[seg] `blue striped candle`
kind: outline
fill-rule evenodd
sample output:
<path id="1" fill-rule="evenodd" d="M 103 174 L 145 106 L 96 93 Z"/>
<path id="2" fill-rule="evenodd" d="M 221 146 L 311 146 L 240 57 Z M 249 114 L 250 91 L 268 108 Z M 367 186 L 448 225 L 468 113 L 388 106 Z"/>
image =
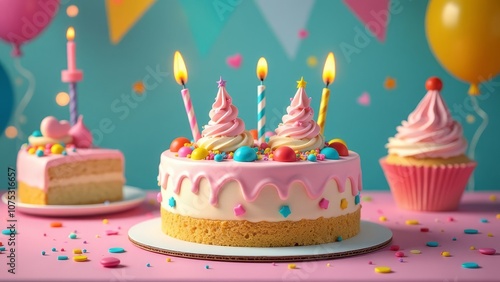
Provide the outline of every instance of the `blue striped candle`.
<path id="1" fill-rule="evenodd" d="M 257 130 L 258 140 L 260 144 L 265 143 L 265 131 L 266 133 L 265 127 L 266 121 L 265 108 L 266 104 L 265 91 L 265 86 L 262 84 L 267 75 L 268 68 L 266 59 L 262 56 L 258 61 L 256 70 L 257 76 L 261 83 L 257 89 L 258 94 L 257 98 L 258 108 L 258 114 L 257 118 L 258 122 Z"/>

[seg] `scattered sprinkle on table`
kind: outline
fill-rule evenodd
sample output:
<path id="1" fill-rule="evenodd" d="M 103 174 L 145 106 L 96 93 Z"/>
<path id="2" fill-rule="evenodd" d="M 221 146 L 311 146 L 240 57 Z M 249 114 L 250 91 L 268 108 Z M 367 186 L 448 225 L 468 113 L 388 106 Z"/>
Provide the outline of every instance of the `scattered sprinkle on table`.
<path id="1" fill-rule="evenodd" d="M 417 225 L 419 224 L 418 220 L 410 219 L 411 220 L 407 220 L 405 221 L 406 225 Z"/>
<path id="2" fill-rule="evenodd" d="M 473 246 L 470 246 L 469 248 L 470 250 L 474 250 L 477 249 Z"/>
<path id="3" fill-rule="evenodd" d="M 41 254 L 43 256 L 47 253 L 44 251 L 42 251 Z"/>
<path id="4" fill-rule="evenodd" d="M 16 234 L 16 230 L 14 229 L 4 229 L 3 231 L 2 229 L 2 234 L 5 235 L 7 235 Z"/>
<path id="5" fill-rule="evenodd" d="M 111 253 L 121 253 L 125 252 L 125 249 L 120 247 L 112 247 L 114 248 L 109 248 L 108 252 L 109 251 Z"/>
<path id="6" fill-rule="evenodd" d="M 51 222 L 50 225 L 50 227 L 57 228 L 61 227 L 63 226 L 61 222 Z"/>
<path id="7" fill-rule="evenodd" d="M 480 222 L 484 223 L 488 223 L 489 222 L 488 219 L 484 218 L 482 218 L 481 217 Z"/>
<path id="8" fill-rule="evenodd" d="M 386 266 L 377 266 L 379 267 L 375 267 L 374 270 L 377 273 L 391 273 L 392 271 L 390 267 Z"/>
<path id="9" fill-rule="evenodd" d="M 434 241 L 428 241 L 426 244 L 426 246 L 431 247 L 436 247 L 440 244 L 438 242 Z"/>
<path id="10" fill-rule="evenodd" d="M 171 262 L 171 258 L 166 258 L 166 262 Z"/>
<path id="11" fill-rule="evenodd" d="M 379 219 L 379 221 L 384 221 L 382 222 L 387 221 L 387 218 L 384 216 L 380 216 Z"/>
<path id="12" fill-rule="evenodd" d="M 326 266 L 329 267 L 332 265 L 329 263 L 328 262 Z"/>
<path id="13" fill-rule="evenodd" d="M 75 262 L 83 262 L 87 261 L 87 256 L 81 255 L 77 256 L 74 256 L 73 259 Z"/>
<path id="14" fill-rule="evenodd" d="M 454 220 L 454 218 L 452 217 L 448 217 L 448 221 L 451 222 L 455 221 Z"/>
<path id="15" fill-rule="evenodd" d="M 60 255 L 57 257 L 57 260 L 68 260 L 68 256 Z"/>
<path id="16" fill-rule="evenodd" d="M 85 249 L 82 250 L 83 253 L 87 253 L 87 250 Z"/>
<path id="17" fill-rule="evenodd" d="M 103 219 L 102 222 L 104 224 L 108 224 L 109 222 L 109 220 L 107 219 Z"/>
<path id="18" fill-rule="evenodd" d="M 464 233 L 467 234 L 478 234 L 478 230 L 476 229 L 464 229 Z"/>
<path id="19" fill-rule="evenodd" d="M 151 267 L 151 265 L 152 264 L 148 263 L 147 262 L 146 267 Z"/>
<path id="20" fill-rule="evenodd" d="M 288 269 L 296 269 L 296 264 L 288 264 Z"/>
<path id="21" fill-rule="evenodd" d="M 56 252 L 57 250 L 54 246 L 51 250 L 52 252 Z"/>
<path id="22" fill-rule="evenodd" d="M 71 239 L 76 239 L 77 237 L 78 236 L 74 233 L 70 233 L 68 237 Z"/>
<path id="23" fill-rule="evenodd" d="M 496 254 L 496 250 L 493 248 L 479 248 L 478 250 L 481 254 L 488 255 L 492 255 Z"/>
<path id="24" fill-rule="evenodd" d="M 390 248 L 391 251 L 398 251 L 400 248 L 400 246 L 398 245 L 391 245 Z"/>
<path id="25" fill-rule="evenodd" d="M 404 252 L 400 251 L 399 251 L 395 253 L 395 256 L 398 257 L 404 257 L 405 256 Z"/>
<path id="26" fill-rule="evenodd" d="M 497 200 L 497 199 L 496 195 L 493 195 L 493 194 L 489 196 L 489 200 L 493 202 Z"/>
<path id="27" fill-rule="evenodd" d="M 496 215 L 496 219 L 500 219 L 500 213 Z"/>
<path id="28" fill-rule="evenodd" d="M 363 195 L 362 200 L 366 202 L 371 202 L 372 201 L 372 197 L 368 196 L 364 196 Z"/>
<path id="29" fill-rule="evenodd" d="M 107 230 L 105 231 L 106 235 L 110 236 L 108 235 L 117 235 L 118 233 L 118 231 L 114 230 Z"/>
<path id="30" fill-rule="evenodd" d="M 462 267 L 464 268 L 471 269 L 479 268 L 479 265 L 477 263 L 473 262 L 464 262 L 466 263 L 462 263 Z"/>
<path id="31" fill-rule="evenodd" d="M 105 267 L 115 267 L 119 265 L 120 264 L 120 260 L 118 258 L 112 257 L 105 257 L 100 260 L 100 264 Z"/>
<path id="32" fill-rule="evenodd" d="M 62 247 L 60 251 L 63 252 L 66 250 L 63 248 Z"/>
<path id="33" fill-rule="evenodd" d="M 73 249 L 73 254 L 82 254 L 82 253 L 81 249 Z"/>
<path id="34" fill-rule="evenodd" d="M 487 233 L 488 238 L 489 237 L 493 237 L 493 234 L 491 233 Z"/>
<path id="35" fill-rule="evenodd" d="M 415 254 L 421 254 L 421 251 L 419 250 L 410 250 L 410 253 Z"/>
<path id="36" fill-rule="evenodd" d="M 4 247 L 0 247 L 0 252 L 5 251 L 7 249 Z"/>
<path id="37" fill-rule="evenodd" d="M 442 251 L 444 252 L 441 252 L 441 256 L 446 257 L 450 257 L 451 256 L 450 252 L 446 251 Z"/>
<path id="38" fill-rule="evenodd" d="M 423 227 L 419 230 L 422 232 L 429 232 L 429 228 L 425 227 Z"/>
<path id="39" fill-rule="evenodd" d="M 209 269 L 210 268 L 209 265 L 205 265 L 205 269 Z"/>
<path id="40" fill-rule="evenodd" d="M 456 241 L 457 239 L 458 238 L 454 237 L 453 236 L 452 241 Z"/>

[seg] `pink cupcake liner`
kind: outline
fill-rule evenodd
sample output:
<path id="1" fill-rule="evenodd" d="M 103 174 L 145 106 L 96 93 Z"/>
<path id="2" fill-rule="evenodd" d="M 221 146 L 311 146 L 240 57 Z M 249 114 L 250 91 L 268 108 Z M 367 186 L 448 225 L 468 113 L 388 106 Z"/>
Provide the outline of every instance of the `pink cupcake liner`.
<path id="1" fill-rule="evenodd" d="M 462 195 L 469 179 L 477 164 L 476 162 L 472 161 L 468 163 L 448 165 L 424 166 L 407 166 L 391 164 L 387 163 L 385 158 L 381 158 L 380 162 L 394 198 L 398 207 L 409 210 L 422 211 L 449 211 L 457 209 Z"/>

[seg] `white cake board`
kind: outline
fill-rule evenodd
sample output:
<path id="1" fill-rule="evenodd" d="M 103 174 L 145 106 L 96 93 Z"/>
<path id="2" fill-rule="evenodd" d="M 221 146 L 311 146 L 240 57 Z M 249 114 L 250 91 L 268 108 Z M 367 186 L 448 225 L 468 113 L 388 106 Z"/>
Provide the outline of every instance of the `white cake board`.
<path id="1" fill-rule="evenodd" d="M 131 242 L 140 248 L 153 252 L 187 258 L 224 261 L 258 262 L 303 261 L 317 260 L 338 258 L 368 253 L 381 249 L 388 245 L 392 239 L 392 232 L 387 228 L 372 222 L 365 221 L 361 221 L 361 229 L 359 234 L 352 238 L 338 242 L 318 245 L 304 246 L 263 248 L 253 247 L 231 247 L 208 245 L 189 242 L 173 238 L 162 232 L 161 227 L 161 218 L 155 218 L 136 224 L 129 229 L 128 235 Z"/>

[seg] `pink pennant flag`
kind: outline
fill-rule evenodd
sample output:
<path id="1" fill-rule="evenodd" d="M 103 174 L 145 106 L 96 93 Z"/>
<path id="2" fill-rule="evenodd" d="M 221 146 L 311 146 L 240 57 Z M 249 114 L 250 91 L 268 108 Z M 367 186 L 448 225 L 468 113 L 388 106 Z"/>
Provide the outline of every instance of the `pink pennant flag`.
<path id="1" fill-rule="evenodd" d="M 348 7 L 375 37 L 381 42 L 385 41 L 387 25 L 388 25 L 390 19 L 390 15 L 389 8 L 390 0 L 344 0 L 344 2 Z"/>

